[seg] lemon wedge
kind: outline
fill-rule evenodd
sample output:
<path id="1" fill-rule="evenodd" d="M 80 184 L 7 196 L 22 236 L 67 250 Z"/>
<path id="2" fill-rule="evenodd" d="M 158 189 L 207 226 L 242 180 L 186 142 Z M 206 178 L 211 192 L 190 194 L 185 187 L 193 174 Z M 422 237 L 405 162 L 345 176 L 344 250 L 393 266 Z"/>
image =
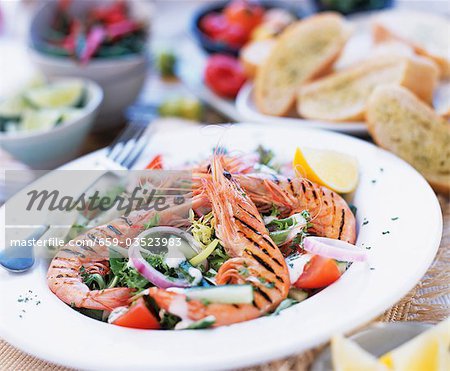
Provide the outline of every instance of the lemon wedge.
<path id="1" fill-rule="evenodd" d="M 341 336 L 334 336 L 331 342 L 332 359 L 334 368 L 335 371 L 387 371 L 387 368 L 377 360 L 378 359 L 366 351 L 354 342 Z"/>
<path id="2" fill-rule="evenodd" d="M 380 358 L 381 362 L 388 367 L 389 370 L 402 371 L 443 371 L 450 370 L 450 354 L 448 350 L 450 343 L 450 319 L 447 320 L 434 327 L 397 348 L 387 353 Z"/>
<path id="3" fill-rule="evenodd" d="M 358 173 L 358 161 L 352 156 L 338 152 L 328 150 L 324 150 L 305 148 L 297 148 L 293 162 L 293 168 L 297 176 L 305 177 L 316 183 L 323 185 L 339 193 L 349 193 L 355 190 L 358 183 L 359 174 Z"/>

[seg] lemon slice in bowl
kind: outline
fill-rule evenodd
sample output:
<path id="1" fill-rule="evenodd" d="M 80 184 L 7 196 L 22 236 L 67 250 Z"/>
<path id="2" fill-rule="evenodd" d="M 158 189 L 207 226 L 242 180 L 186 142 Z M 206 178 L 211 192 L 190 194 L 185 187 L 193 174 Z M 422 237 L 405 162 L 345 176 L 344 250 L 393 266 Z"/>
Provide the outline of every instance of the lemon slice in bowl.
<path id="1" fill-rule="evenodd" d="M 354 342 L 341 336 L 335 336 L 332 340 L 331 345 L 333 368 L 336 371 L 362 371 L 360 370 L 369 371 L 387 371 L 387 368 L 377 360 L 377 358 L 366 351 Z"/>
<path id="2" fill-rule="evenodd" d="M 24 98 L 32 107 L 39 108 L 54 108 L 77 107 L 81 105 L 84 99 L 85 91 L 84 83 L 80 81 L 68 81 L 57 82 L 52 84 L 31 89 L 24 94 Z"/>
<path id="3" fill-rule="evenodd" d="M 51 128 L 55 126 L 60 123 L 61 119 L 61 112 L 57 110 L 44 109 L 38 111 L 32 110 L 28 110 L 24 112 L 20 126 L 21 130 L 25 131 L 46 130 Z"/>
<path id="4" fill-rule="evenodd" d="M 450 354 L 448 350 L 450 343 L 450 319 L 447 319 L 436 326 L 409 341 L 397 348 L 387 353 L 380 358 L 380 361 L 390 369 L 398 371 L 420 370 L 435 371 L 444 371 L 450 369 Z"/>
<path id="5" fill-rule="evenodd" d="M 296 175 L 305 177 L 318 184 L 323 185 L 339 193 L 349 193 L 355 190 L 358 183 L 359 176 L 358 171 L 358 161 L 352 156 L 335 151 L 304 148 L 297 148 L 293 162 L 293 167 Z"/>
<path id="6" fill-rule="evenodd" d="M 26 107 L 26 105 L 23 99 L 19 94 L 10 98 L 0 101 L 0 120 L 19 120 L 21 116 L 22 112 Z"/>

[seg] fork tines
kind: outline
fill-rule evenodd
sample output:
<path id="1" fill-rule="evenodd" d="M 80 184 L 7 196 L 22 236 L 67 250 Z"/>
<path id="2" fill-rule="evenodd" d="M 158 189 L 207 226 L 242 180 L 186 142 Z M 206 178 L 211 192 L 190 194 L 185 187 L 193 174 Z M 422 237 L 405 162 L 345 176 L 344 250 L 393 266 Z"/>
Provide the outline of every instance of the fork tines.
<path id="1" fill-rule="evenodd" d="M 141 122 L 130 122 L 122 132 L 109 147 L 107 157 L 111 160 L 128 169 L 132 167 L 141 154 L 147 143 L 153 130 L 149 130 L 147 126 Z"/>

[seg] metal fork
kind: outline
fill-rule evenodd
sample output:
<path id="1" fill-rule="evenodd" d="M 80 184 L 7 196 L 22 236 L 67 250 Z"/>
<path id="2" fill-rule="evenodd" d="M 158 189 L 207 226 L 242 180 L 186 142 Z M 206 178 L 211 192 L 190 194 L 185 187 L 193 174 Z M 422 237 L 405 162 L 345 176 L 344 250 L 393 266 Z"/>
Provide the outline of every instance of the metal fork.
<path id="1" fill-rule="evenodd" d="M 136 120 L 129 123 L 126 127 L 107 149 L 106 156 L 98 162 L 106 170 L 131 169 L 142 153 L 151 136 L 155 132 L 152 128 L 147 126 L 143 121 Z M 35 262 L 33 243 L 27 243 L 31 240 L 38 240 L 52 227 L 48 225 L 43 225 L 32 231 L 28 238 L 24 239 L 27 241 L 25 248 L 18 249 L 13 247 L 8 247 L 0 252 L 0 265 L 10 272 L 19 273 L 27 271 L 32 268 Z M 94 186 L 102 176 L 99 176 L 81 193 L 86 192 Z"/>
<path id="2" fill-rule="evenodd" d="M 127 126 L 113 142 L 108 148 L 106 156 L 112 162 L 124 168 L 129 169 L 132 167 L 139 158 L 154 131 L 151 126 L 147 127 L 144 122 L 134 121 L 127 125 Z"/>

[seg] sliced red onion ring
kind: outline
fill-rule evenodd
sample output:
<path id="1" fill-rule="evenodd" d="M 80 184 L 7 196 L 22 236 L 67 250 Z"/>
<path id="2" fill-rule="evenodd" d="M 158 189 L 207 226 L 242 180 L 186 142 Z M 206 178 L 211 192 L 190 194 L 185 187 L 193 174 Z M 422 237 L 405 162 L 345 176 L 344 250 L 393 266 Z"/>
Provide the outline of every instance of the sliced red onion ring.
<path id="1" fill-rule="evenodd" d="M 129 247 L 129 257 L 135 269 L 144 277 L 150 282 L 156 286 L 165 289 L 171 287 L 188 287 L 191 285 L 186 280 L 182 280 L 178 279 L 171 280 L 163 274 L 151 266 L 143 257 L 141 253 L 139 244 L 136 243 Z"/>
<path id="2" fill-rule="evenodd" d="M 154 227 L 140 234 L 137 239 L 137 242 L 131 245 L 128 252 L 130 260 L 137 271 L 150 282 L 156 286 L 165 289 L 171 287 L 190 287 L 191 285 L 188 281 L 179 279 L 170 279 L 149 264 L 142 255 L 141 251 L 141 247 L 138 242 L 143 238 L 147 237 L 151 234 L 158 233 L 165 233 L 183 238 L 187 241 L 194 251 L 194 256 L 197 247 L 197 243 L 191 235 L 185 231 L 174 227 Z"/>
<path id="3" fill-rule="evenodd" d="M 367 258 L 367 252 L 356 246 L 341 240 L 334 239 L 323 237 L 315 237 L 309 236 L 304 238 L 303 246 L 305 250 L 313 254 L 341 261 L 352 262 L 364 262 Z"/>

